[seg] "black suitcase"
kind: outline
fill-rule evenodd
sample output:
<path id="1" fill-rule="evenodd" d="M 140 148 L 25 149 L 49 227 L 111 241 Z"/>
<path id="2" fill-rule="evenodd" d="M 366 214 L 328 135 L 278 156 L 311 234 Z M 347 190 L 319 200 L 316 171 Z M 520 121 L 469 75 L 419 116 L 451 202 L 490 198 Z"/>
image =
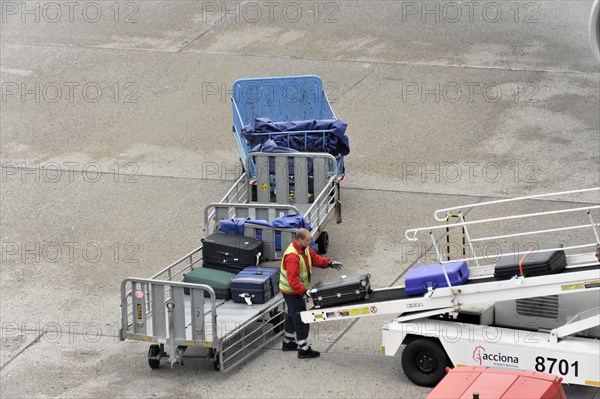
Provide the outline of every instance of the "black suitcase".
<path id="1" fill-rule="evenodd" d="M 360 301 L 369 298 L 369 294 L 371 290 L 370 283 L 370 274 L 346 277 L 342 276 L 338 279 L 319 282 L 314 285 L 310 292 L 315 308 L 320 308 Z"/>
<path id="2" fill-rule="evenodd" d="M 231 272 L 236 274 L 249 265 L 256 265 L 261 259 L 256 256 L 263 251 L 263 242 L 250 237 L 220 233 L 214 233 L 202 239 L 203 247 L 203 259 L 204 267 L 216 269 Z"/>
<path id="3" fill-rule="evenodd" d="M 559 250 L 546 252 L 538 252 L 543 249 L 557 248 L 557 246 L 551 247 L 539 248 L 534 250 L 524 249 L 514 253 L 502 256 L 495 265 L 494 276 L 497 279 L 509 279 L 515 276 L 521 276 L 521 261 L 522 263 L 522 272 L 525 277 L 558 273 L 565 269 L 567 264 L 566 260 L 566 256 L 563 250 Z"/>

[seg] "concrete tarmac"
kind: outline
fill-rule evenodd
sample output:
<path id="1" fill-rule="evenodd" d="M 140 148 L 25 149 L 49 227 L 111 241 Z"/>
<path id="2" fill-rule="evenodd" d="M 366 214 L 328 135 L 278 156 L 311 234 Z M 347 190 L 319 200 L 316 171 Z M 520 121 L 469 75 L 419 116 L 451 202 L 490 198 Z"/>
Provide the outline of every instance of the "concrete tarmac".
<path id="1" fill-rule="evenodd" d="M 327 226 L 331 239 L 330 256 L 345 263 L 344 274 L 371 273 L 374 287 L 401 284 L 410 266 L 434 260 L 427 239 L 415 247 L 403 237 L 405 229 L 432 225 L 434 209 L 481 201 L 600 186 L 600 73 L 589 46 L 588 21 L 592 1 L 474 2 L 412 1 L 223 1 L 1 1 L 0 76 L 2 82 L 0 126 L 1 197 L 0 340 L 0 396 L 4 398 L 57 397 L 199 397 L 204 398 L 321 397 L 424 398 L 431 390 L 413 385 L 401 370 L 400 357 L 380 356 L 381 328 L 388 316 L 312 326 L 310 339 L 314 348 L 323 352 L 319 360 L 302 361 L 279 350 L 279 341 L 231 372 L 215 373 L 211 364 L 191 356 L 182 368 L 149 370 L 146 343 L 119 341 L 120 281 L 129 276 L 148 277 L 200 245 L 204 233 L 204 206 L 220 200 L 242 171 L 231 127 L 231 86 L 239 78 L 311 74 L 321 76 L 337 117 L 348 122 L 351 153 L 346 159 L 346 179 L 342 182 L 343 224 Z M 600 202 L 597 194 L 571 196 L 557 201 L 535 200 L 502 208 L 503 214 L 549 210 L 558 205 L 581 207 Z M 569 398 L 600 398 L 599 388 L 567 387 Z M 585 242 L 588 233 L 547 236 L 548 243 L 564 240 Z M 528 230 L 542 228 L 544 220 L 516 226 Z M 335 278 L 337 271 L 317 271 L 318 279 Z M 473 230 L 477 236 L 494 234 L 492 227 Z M 499 216 L 483 211 L 477 216 Z M 576 222 L 565 217 L 564 225 Z"/>

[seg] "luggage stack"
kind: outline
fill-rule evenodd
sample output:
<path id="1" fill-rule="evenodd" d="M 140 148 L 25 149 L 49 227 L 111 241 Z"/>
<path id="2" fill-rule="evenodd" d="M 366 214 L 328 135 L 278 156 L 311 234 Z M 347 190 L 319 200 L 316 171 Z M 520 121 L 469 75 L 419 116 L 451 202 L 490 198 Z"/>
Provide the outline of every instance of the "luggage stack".
<path id="1" fill-rule="evenodd" d="M 217 232 L 202 239 L 203 247 L 203 267 L 213 269 L 220 270 L 236 274 L 241 271 L 249 265 L 257 265 L 260 261 L 263 248 L 263 242 L 254 238 L 244 236 L 221 233 Z"/>
<path id="2" fill-rule="evenodd" d="M 424 295 L 429 291 L 438 288 L 447 287 L 448 284 L 442 268 L 442 264 L 430 264 L 432 265 L 417 266 L 410 269 L 405 278 L 405 289 L 407 294 L 412 296 L 417 295 Z M 445 263 L 443 266 L 452 286 L 456 286 L 464 284 L 468 280 L 470 273 L 466 261 L 457 261 L 455 262 Z"/>
<path id="3" fill-rule="evenodd" d="M 370 281 L 370 274 L 346 277 L 348 276 L 342 276 L 338 279 L 325 281 L 316 283 L 310 291 L 315 308 L 327 307 L 337 305 L 364 300 L 369 298 L 369 294 L 371 290 Z"/>
<path id="4" fill-rule="evenodd" d="M 495 265 L 494 276 L 497 279 L 509 279 L 515 276 L 520 276 L 522 272 L 525 277 L 558 273 L 565 269 L 567 264 L 565 252 L 563 250 L 559 250 L 544 252 L 538 252 L 544 249 L 559 248 L 563 246 L 546 247 L 533 250 L 528 250 L 524 249 L 514 253 L 502 256 Z"/>

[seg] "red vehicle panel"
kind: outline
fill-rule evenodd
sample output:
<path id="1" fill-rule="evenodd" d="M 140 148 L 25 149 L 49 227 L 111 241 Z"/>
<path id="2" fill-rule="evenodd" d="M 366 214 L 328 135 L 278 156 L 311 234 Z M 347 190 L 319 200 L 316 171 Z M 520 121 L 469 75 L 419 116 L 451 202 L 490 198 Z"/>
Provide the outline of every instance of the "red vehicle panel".
<path id="1" fill-rule="evenodd" d="M 567 399 L 561 384 L 562 379 L 550 374 L 531 371 L 518 371 L 491 369 L 481 366 L 474 367 L 460 367 L 449 370 L 447 375 L 434 389 L 426 399 L 474 399 L 474 394 L 478 394 L 478 399 Z"/>

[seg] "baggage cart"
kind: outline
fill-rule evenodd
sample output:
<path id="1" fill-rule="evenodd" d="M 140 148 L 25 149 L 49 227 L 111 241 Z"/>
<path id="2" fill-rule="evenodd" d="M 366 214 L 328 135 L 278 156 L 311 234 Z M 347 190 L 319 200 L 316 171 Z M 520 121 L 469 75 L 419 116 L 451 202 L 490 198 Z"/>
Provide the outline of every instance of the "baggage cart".
<path id="1" fill-rule="evenodd" d="M 234 82 L 232 92 L 233 133 L 241 155 L 242 163 L 247 158 L 253 147 L 244 139 L 243 132 L 244 127 L 252 122 L 257 118 L 267 117 L 274 122 L 309 120 L 333 120 L 337 119 L 325 92 L 322 80 L 318 76 L 307 75 L 305 76 L 295 76 L 239 79 Z M 309 138 L 322 138 L 323 146 L 328 136 L 333 132 L 330 128 L 322 130 L 305 130 L 257 134 L 265 136 L 286 135 L 288 143 L 292 137 L 302 139 L 306 145 Z M 344 177 L 344 157 L 335 153 L 340 178 Z M 250 160 L 249 173 L 253 177 L 255 173 L 254 164 Z M 299 148 L 304 152 L 316 152 L 303 148 Z"/>
<path id="2" fill-rule="evenodd" d="M 162 358 L 168 358 L 168 363 L 172 366 L 183 364 L 183 354 L 189 349 L 193 349 L 196 357 L 211 361 L 216 370 L 228 371 L 262 349 L 283 333 L 283 325 L 285 314 L 285 305 L 280 293 L 266 303 L 250 306 L 216 298 L 215 292 L 210 286 L 198 284 L 182 282 L 183 274 L 202 266 L 201 246 L 175 262 L 150 278 L 127 278 L 121 284 L 121 323 L 120 338 L 141 341 L 150 343 L 148 354 L 148 364 L 153 369 L 159 368 Z"/>
<path id="3" fill-rule="evenodd" d="M 255 179 L 251 177 L 248 172 L 244 172 L 219 203 L 208 204 L 204 211 L 205 234 L 209 235 L 218 230 L 220 221 L 235 218 L 251 218 L 244 226 L 244 235 L 262 240 L 264 244 L 262 257 L 267 260 L 278 260 L 291 242 L 298 228 L 264 226 L 253 222 L 258 220 L 270 222 L 283 216 L 295 214 L 302 215 L 311 227 L 320 253 L 326 254 L 330 239 L 324 228 L 329 219 L 335 216 L 337 223 L 341 223 L 340 179 L 338 173 L 337 162 L 332 155 L 323 153 L 250 153 L 245 161 L 246 171 L 250 170 L 250 164 L 255 165 L 256 171 Z"/>

